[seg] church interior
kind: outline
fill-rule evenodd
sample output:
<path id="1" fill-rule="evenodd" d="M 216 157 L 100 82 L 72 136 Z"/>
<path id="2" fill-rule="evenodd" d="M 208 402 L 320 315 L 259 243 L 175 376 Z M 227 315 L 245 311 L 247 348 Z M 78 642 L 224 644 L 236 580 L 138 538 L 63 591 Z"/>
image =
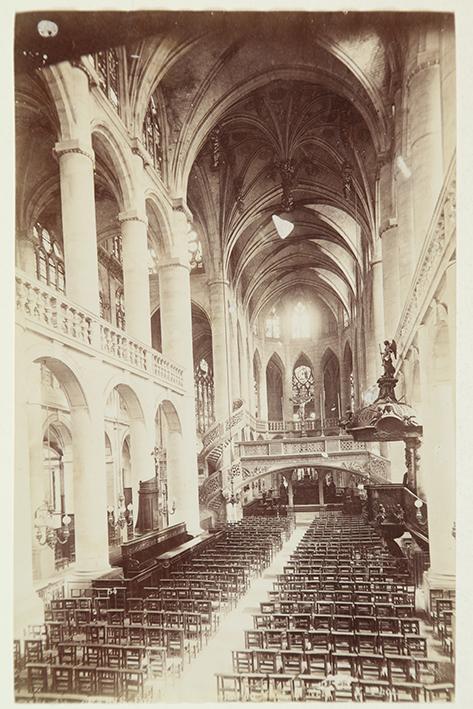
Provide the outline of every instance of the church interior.
<path id="1" fill-rule="evenodd" d="M 456 99 L 454 15 L 446 13 L 354 12 L 28 12 L 15 16 L 15 136 L 16 141 L 14 583 L 12 675 L 16 702 L 145 702 L 454 701 L 456 652 L 455 357 L 456 307 Z"/>

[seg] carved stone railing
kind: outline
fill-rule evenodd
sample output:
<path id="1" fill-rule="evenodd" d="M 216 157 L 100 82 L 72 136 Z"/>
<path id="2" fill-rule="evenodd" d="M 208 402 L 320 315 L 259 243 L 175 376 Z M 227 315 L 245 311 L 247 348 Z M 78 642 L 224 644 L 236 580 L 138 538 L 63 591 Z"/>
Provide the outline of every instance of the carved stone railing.
<path id="1" fill-rule="evenodd" d="M 456 216 L 456 160 L 454 156 L 449 167 L 424 243 L 405 303 L 395 337 L 398 350 L 398 368 L 402 363 L 403 357 L 409 347 L 418 324 L 428 306 L 440 278 L 447 263 L 455 248 Z"/>
<path id="2" fill-rule="evenodd" d="M 90 353 L 99 352 L 112 361 L 147 374 L 151 379 L 181 392 L 183 387 L 183 369 L 167 359 L 160 353 L 128 336 L 125 332 L 113 326 L 105 320 L 70 303 L 63 294 L 50 288 L 17 270 L 16 279 L 16 306 L 18 323 L 23 320 L 28 329 L 43 332 L 53 333 L 55 338 L 66 344 L 71 344 Z"/>
<path id="3" fill-rule="evenodd" d="M 217 471 L 205 479 L 199 489 L 199 502 L 202 506 L 207 507 L 212 498 L 222 489 L 222 471 Z"/>
<path id="4" fill-rule="evenodd" d="M 383 483 L 390 479 L 390 461 L 368 450 L 369 444 L 354 441 L 344 437 L 325 437 L 323 438 L 275 439 L 263 441 L 249 441 L 236 444 L 237 457 L 230 470 L 223 470 L 223 483 L 227 484 L 229 473 L 233 477 L 235 489 L 262 475 L 286 468 L 294 468 L 308 466 L 332 468 L 344 472 L 348 475 L 353 474 L 368 482 Z"/>

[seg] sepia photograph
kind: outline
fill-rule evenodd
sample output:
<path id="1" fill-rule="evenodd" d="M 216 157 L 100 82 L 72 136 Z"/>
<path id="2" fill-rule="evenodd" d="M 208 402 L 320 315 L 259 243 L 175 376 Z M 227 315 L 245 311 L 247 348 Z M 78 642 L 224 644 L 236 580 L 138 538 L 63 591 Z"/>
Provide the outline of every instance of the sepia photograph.
<path id="1" fill-rule="evenodd" d="M 454 11 L 287 9 L 119 9 L 49 10 L 45 8 L 12 13 L 13 230 L 11 234 L 14 329 L 12 523 L 12 640 L 6 652 L 14 703 L 129 703 L 456 702 L 457 626 L 457 362 L 457 17 Z"/>

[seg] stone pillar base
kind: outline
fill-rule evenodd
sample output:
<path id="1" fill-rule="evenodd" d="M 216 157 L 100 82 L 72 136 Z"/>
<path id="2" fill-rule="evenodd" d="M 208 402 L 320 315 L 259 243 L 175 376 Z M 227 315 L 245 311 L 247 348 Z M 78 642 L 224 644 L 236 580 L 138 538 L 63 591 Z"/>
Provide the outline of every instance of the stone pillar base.
<path id="1" fill-rule="evenodd" d="M 31 594 L 23 596 L 19 598 L 15 598 L 14 611 L 14 638 L 19 639 L 23 638 L 24 632 L 28 625 L 42 624 L 44 621 L 44 606 L 42 601 L 38 594 L 32 590 Z"/>

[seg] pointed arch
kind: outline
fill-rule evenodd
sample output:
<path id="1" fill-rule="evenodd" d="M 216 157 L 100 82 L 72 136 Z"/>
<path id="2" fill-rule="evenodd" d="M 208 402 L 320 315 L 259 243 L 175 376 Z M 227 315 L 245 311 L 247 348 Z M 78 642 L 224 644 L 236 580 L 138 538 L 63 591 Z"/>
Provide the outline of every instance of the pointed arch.
<path id="1" fill-rule="evenodd" d="M 354 411 L 355 405 L 355 395 L 354 372 L 354 363 L 352 350 L 350 342 L 347 340 L 344 347 L 343 354 L 343 380 L 342 405 L 345 413 L 347 410 Z"/>
<path id="2" fill-rule="evenodd" d="M 340 378 L 340 369 L 338 357 L 329 346 L 322 357 L 322 366 L 323 398 L 324 416 L 325 420 L 337 418 L 338 420 L 341 416 L 341 401 Z"/>
<path id="3" fill-rule="evenodd" d="M 131 176 L 130 156 L 125 154 L 109 127 L 102 121 L 97 121 L 91 125 L 91 137 L 96 157 L 96 161 L 101 158 L 107 170 L 107 177 L 111 179 L 112 183 L 110 186 L 113 190 L 118 203 L 123 212 L 134 207 L 134 197 Z"/>
<path id="4" fill-rule="evenodd" d="M 278 353 L 274 352 L 268 361 L 266 368 L 266 382 L 268 406 L 268 420 L 279 421 L 284 420 L 283 411 L 284 379 L 285 367 Z"/>

